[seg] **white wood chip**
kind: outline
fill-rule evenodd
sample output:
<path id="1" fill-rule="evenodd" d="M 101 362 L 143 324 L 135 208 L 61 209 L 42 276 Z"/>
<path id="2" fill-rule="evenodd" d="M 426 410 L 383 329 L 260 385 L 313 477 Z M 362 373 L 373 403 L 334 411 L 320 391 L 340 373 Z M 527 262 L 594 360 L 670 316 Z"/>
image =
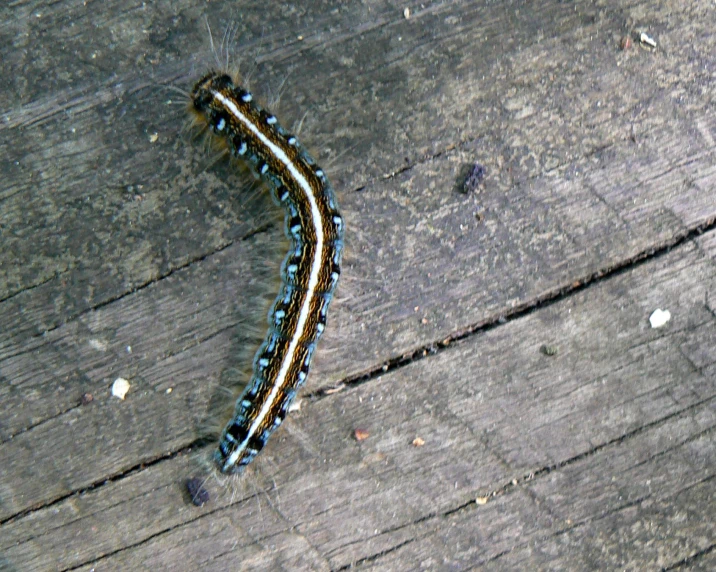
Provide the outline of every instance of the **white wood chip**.
<path id="1" fill-rule="evenodd" d="M 124 400 L 125 396 L 130 388 L 130 383 L 125 379 L 120 377 L 115 380 L 113 384 L 111 389 L 112 395 L 120 399 Z"/>
<path id="2" fill-rule="evenodd" d="M 667 310 L 664 311 L 660 309 L 658 309 L 653 312 L 649 318 L 650 323 L 652 328 L 654 329 L 663 327 L 671 318 L 671 313 Z"/>

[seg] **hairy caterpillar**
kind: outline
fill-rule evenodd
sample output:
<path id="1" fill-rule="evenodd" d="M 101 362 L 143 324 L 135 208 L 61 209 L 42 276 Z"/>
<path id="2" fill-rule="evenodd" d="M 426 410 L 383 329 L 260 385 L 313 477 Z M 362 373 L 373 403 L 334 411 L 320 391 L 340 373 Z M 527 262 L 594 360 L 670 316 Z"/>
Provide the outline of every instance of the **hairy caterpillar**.
<path id="1" fill-rule="evenodd" d="M 298 390 L 305 381 L 316 344 L 325 327 L 327 311 L 338 283 L 344 239 L 343 219 L 338 210 L 333 190 L 323 171 L 302 147 L 295 136 L 285 131 L 273 115 L 255 103 L 251 94 L 235 84 L 228 74 L 211 71 L 198 81 L 191 92 L 191 110 L 218 136 L 224 138 L 232 155 L 246 160 L 269 184 L 273 200 L 285 209 L 285 231 L 291 246 L 281 266 L 281 287 L 268 315 L 269 331 L 254 358 L 251 379 L 237 400 L 233 416 L 221 433 L 214 460 L 222 473 L 238 472 L 248 465 L 264 446 L 271 434 L 283 421 Z"/>

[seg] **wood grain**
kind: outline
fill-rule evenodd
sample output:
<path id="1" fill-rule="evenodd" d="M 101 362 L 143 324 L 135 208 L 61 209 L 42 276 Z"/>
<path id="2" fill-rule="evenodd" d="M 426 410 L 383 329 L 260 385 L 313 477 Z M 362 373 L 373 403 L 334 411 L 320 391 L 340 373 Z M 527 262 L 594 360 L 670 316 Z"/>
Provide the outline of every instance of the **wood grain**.
<path id="1" fill-rule="evenodd" d="M 715 366 L 716 161 L 713 64 L 716 17 L 709 1 L 438 2 L 400 8 L 383 2 L 317 4 L 310 9 L 269 4 L 107 2 L 91 7 L 71 0 L 56 3 L 19 2 L 2 7 L 2 115 L 0 214 L 0 570 L 187 570 L 379 568 L 708 569 L 714 548 L 713 417 Z M 320 157 L 340 193 L 349 233 L 346 270 L 300 411 L 293 414 L 243 481 L 228 491 L 209 481 L 213 501 L 201 509 L 190 504 L 182 484 L 197 468 L 198 440 L 220 385 L 238 376 L 247 342 L 263 324 L 263 294 L 272 290 L 281 257 L 280 224 L 234 168 L 209 154 L 184 131 L 183 97 L 162 84 L 186 88 L 211 62 L 204 17 L 218 42 L 229 21 L 236 22 L 241 70 L 266 99 L 282 91 L 277 113 Z M 643 30 L 657 39 L 657 49 L 619 50 L 619 37 Z M 485 167 L 486 179 L 474 192 L 459 193 L 465 169 L 477 161 Z M 651 330 L 647 318 L 658 306 L 673 314 L 665 329 Z M 133 384 L 124 402 L 108 394 L 113 379 L 122 376 Z M 351 438 L 357 427 L 370 433 L 364 442 Z M 545 343 L 558 349 L 553 357 L 539 351 Z"/>

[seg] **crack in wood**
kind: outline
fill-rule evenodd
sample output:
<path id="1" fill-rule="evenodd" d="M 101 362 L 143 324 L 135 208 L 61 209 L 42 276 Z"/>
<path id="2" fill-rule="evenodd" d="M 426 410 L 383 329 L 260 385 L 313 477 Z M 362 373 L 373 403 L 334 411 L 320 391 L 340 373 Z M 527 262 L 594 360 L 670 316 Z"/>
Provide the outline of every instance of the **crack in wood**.
<path id="1" fill-rule="evenodd" d="M 665 424 L 671 420 L 710 403 L 716 401 L 716 395 L 642 426 L 575 456 L 558 463 L 540 468 L 513 479 L 501 487 L 490 492 L 481 498 L 491 499 L 509 494 L 523 485 L 533 481 L 554 471 L 567 467 L 607 449 L 621 444 L 651 429 Z M 381 531 L 380 535 L 388 534 L 438 518 L 443 519 L 466 510 L 474 510 L 474 506 L 479 505 L 477 500 L 471 500 L 453 508 L 437 513 L 431 513 L 407 523 Z M 614 513 L 639 504 L 651 497 L 651 495 L 645 495 L 602 513 L 580 521 L 554 532 L 551 536 L 558 536 Z M 417 541 L 420 537 L 416 537 L 395 546 L 336 569 L 336 571 L 341 571 L 356 565 L 374 561 L 392 552 L 409 543 Z M 642 462 L 642 464 L 673 451 L 714 431 L 714 426 L 693 435 Z M 505 554 L 526 543 L 514 545 L 510 550 L 492 556 L 488 559 L 481 562 L 483 564 L 497 560 Z M 707 477 L 704 482 L 714 477 Z"/>
<path id="2" fill-rule="evenodd" d="M 708 555 L 716 549 L 716 542 L 708 547 L 702 550 L 698 551 L 691 555 L 670 566 L 661 568 L 661 572 L 669 572 L 673 570 L 681 569 L 690 565 L 696 563 L 701 559 Z"/>
<path id="3" fill-rule="evenodd" d="M 536 311 L 553 305 L 576 293 L 582 292 L 605 281 L 621 275 L 654 260 L 666 255 L 673 250 L 693 240 L 700 235 L 716 228 L 716 217 L 691 229 L 687 229 L 660 245 L 651 247 L 617 264 L 596 271 L 586 276 L 570 281 L 569 285 L 558 287 L 529 303 L 516 306 L 514 310 L 474 325 L 460 332 L 448 335 L 441 340 L 432 342 L 403 355 L 389 360 L 370 370 L 341 380 L 338 385 L 345 387 L 356 387 L 373 380 L 385 374 L 402 368 L 443 351 L 455 343 L 483 334 L 506 323 L 529 315 Z M 320 399 L 334 392 L 331 388 L 324 388 L 304 396 L 309 399 Z"/>

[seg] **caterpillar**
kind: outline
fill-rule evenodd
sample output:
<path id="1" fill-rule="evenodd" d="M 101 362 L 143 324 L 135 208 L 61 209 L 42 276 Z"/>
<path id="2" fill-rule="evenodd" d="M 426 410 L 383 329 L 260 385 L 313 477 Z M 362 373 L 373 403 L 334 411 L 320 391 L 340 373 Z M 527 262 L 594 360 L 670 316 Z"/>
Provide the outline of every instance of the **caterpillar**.
<path id="1" fill-rule="evenodd" d="M 230 75 L 212 70 L 197 82 L 192 91 L 190 108 L 218 137 L 223 138 L 232 156 L 244 159 L 269 185 L 273 200 L 285 210 L 284 227 L 291 246 L 281 266 L 281 287 L 268 315 L 268 331 L 253 360 L 251 378 L 236 402 L 233 416 L 222 431 L 213 458 L 221 473 L 240 473 L 263 448 L 273 431 L 281 425 L 298 390 L 305 382 L 316 345 L 326 326 L 327 312 L 339 279 L 344 240 L 344 221 L 338 209 L 334 192 L 325 174 L 294 136 L 282 128 L 276 117 L 255 102 L 250 92 L 235 84 Z"/>

